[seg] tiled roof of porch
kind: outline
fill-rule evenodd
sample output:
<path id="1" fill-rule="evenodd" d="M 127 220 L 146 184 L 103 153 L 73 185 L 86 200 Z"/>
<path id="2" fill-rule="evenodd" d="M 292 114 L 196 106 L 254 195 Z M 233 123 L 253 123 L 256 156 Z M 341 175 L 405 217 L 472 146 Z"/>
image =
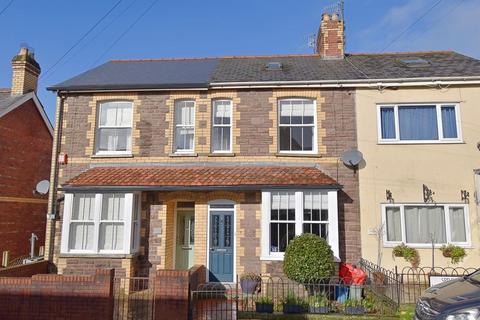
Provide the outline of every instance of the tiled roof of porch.
<path id="1" fill-rule="evenodd" d="M 340 188 L 339 183 L 316 167 L 298 166 L 246 166 L 157 166 L 129 167 L 125 166 L 113 167 L 97 167 L 89 169 L 65 183 L 62 189 L 82 189 L 91 188 L 114 189 L 163 190 L 211 190 L 232 189 L 243 190 L 248 189 L 293 187 L 306 188 Z"/>

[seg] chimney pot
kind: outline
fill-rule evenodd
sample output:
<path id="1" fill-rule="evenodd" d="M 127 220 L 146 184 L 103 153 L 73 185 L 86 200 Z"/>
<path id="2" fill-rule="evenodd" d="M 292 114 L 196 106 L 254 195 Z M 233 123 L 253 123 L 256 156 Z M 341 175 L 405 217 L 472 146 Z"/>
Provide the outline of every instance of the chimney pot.
<path id="1" fill-rule="evenodd" d="M 22 95 L 29 92 L 34 91 L 36 92 L 38 83 L 38 78 L 41 71 L 40 66 L 34 57 L 34 52 L 27 47 L 26 46 L 22 46 L 19 51 L 18 54 L 13 57 L 12 62 L 12 78 L 11 95 L 14 96 Z"/>
<path id="2" fill-rule="evenodd" d="M 330 19 L 330 15 L 327 13 L 323 13 L 322 16 L 322 21 L 329 21 Z"/>
<path id="3" fill-rule="evenodd" d="M 339 20 L 339 17 L 337 13 L 333 13 L 331 17 L 331 20 L 335 21 Z"/>

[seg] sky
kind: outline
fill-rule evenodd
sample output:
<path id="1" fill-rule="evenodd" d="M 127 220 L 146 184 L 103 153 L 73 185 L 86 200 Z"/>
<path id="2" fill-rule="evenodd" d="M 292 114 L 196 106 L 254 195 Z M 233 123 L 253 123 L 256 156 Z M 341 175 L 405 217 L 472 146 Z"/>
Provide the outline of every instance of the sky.
<path id="1" fill-rule="evenodd" d="M 100 0 L 67 1 L 63 0 L 0 0 L 0 88 L 11 87 L 11 58 L 18 52 L 20 45 L 26 43 L 35 50 L 35 57 L 43 69 L 37 92 L 50 118 L 53 119 L 55 110 L 55 94 L 46 90 L 48 86 L 61 82 L 112 59 L 189 57 L 288 54 L 312 53 L 313 49 L 308 46 L 308 38 L 317 32 L 323 10 L 337 0 Z M 480 0 L 345 0 L 346 50 L 351 53 L 370 52 L 453 50 L 480 59 Z"/>

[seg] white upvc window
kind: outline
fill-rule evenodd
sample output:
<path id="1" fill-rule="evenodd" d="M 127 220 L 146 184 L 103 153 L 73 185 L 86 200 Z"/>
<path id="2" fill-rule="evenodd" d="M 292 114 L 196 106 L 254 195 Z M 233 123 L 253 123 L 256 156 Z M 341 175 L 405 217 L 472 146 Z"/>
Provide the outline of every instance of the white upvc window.
<path id="1" fill-rule="evenodd" d="M 306 233 L 314 233 L 326 239 L 330 245 L 335 257 L 339 260 L 338 219 L 337 190 L 273 190 L 262 192 L 262 224 L 261 247 L 261 260 L 283 260 L 285 250 L 291 240 L 296 236 Z"/>
<path id="2" fill-rule="evenodd" d="M 461 246 L 470 246 L 470 231 L 468 205 L 464 204 L 416 204 L 382 204 L 382 217 L 385 228 L 384 243 L 385 246 L 393 246 L 404 243 L 410 246 L 422 248 L 430 248 L 432 240 L 436 246 L 451 243 Z"/>
<path id="3" fill-rule="evenodd" d="M 124 101 L 111 101 L 99 103 L 99 107 L 96 135 L 96 154 L 127 154 L 131 153 L 131 149 L 132 141 L 131 137 L 132 129 L 132 102 Z"/>
<path id="4" fill-rule="evenodd" d="M 278 121 L 279 139 L 278 144 L 280 153 L 317 153 L 316 141 L 317 139 L 316 101 L 311 99 L 297 99 L 282 99 L 278 101 Z"/>
<path id="5" fill-rule="evenodd" d="M 140 216 L 139 195 L 131 193 L 67 193 L 65 196 L 61 244 L 61 253 L 96 254 L 129 254 L 137 251 L 139 247 L 140 223 Z"/>
<path id="6" fill-rule="evenodd" d="M 194 153 L 195 123 L 195 102 L 192 100 L 176 100 L 174 106 L 175 130 L 174 135 L 175 139 L 174 152 L 177 153 Z"/>
<path id="7" fill-rule="evenodd" d="M 232 152 L 232 100 L 213 100 L 212 125 L 212 151 L 215 153 L 228 153 Z"/>
<path id="8" fill-rule="evenodd" d="M 378 139 L 379 143 L 400 143 L 404 144 L 427 143 L 457 143 L 462 141 L 459 107 L 458 103 L 433 103 L 429 104 L 381 104 L 377 106 Z"/>

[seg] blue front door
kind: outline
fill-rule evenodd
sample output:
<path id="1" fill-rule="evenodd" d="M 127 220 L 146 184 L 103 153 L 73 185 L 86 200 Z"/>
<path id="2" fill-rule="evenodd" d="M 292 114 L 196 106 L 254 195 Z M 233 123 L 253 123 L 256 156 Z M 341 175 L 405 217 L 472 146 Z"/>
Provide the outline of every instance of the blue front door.
<path id="1" fill-rule="evenodd" d="M 209 259 L 209 281 L 214 282 L 233 282 L 233 253 L 234 243 L 233 210 L 224 210 L 211 210 L 210 213 Z"/>

